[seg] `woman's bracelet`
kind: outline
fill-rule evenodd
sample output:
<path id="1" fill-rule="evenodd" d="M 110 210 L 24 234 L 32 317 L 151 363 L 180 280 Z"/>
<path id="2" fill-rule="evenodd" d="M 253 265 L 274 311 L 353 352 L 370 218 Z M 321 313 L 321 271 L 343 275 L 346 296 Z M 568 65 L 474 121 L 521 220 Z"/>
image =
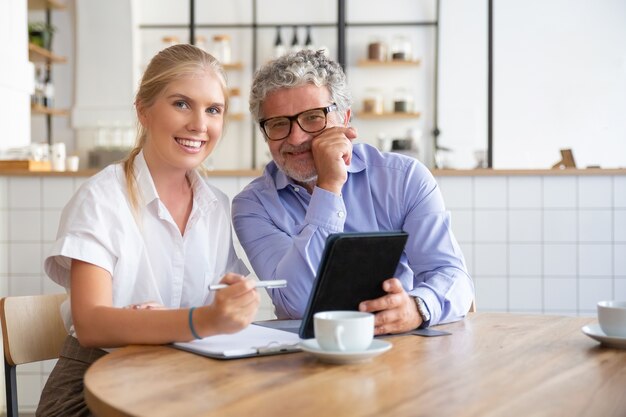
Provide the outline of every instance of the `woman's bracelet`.
<path id="1" fill-rule="evenodd" d="M 191 333 L 195 339 L 201 339 L 203 338 L 199 336 L 195 330 L 193 323 L 193 311 L 197 308 L 192 306 L 189 310 L 188 319 L 188 323 Z"/>

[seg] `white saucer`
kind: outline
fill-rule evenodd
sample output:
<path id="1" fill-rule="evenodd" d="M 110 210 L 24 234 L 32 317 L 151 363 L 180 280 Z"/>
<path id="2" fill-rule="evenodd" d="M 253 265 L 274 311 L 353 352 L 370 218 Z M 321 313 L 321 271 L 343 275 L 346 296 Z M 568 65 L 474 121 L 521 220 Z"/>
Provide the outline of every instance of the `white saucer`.
<path id="1" fill-rule="evenodd" d="M 315 339 L 308 339 L 300 342 L 299 347 L 304 351 L 312 354 L 316 356 L 321 360 L 325 362 L 340 364 L 349 364 L 367 361 L 376 356 L 392 348 L 392 343 L 382 340 L 374 339 L 371 344 L 366 350 L 357 352 L 331 351 L 326 351 L 321 349 L 318 343 Z"/>
<path id="2" fill-rule="evenodd" d="M 587 325 L 582 327 L 582 332 L 588 336 L 600 342 L 604 345 L 608 347 L 616 348 L 621 349 L 626 349 L 626 338 L 622 337 L 608 336 L 603 332 L 598 323 Z"/>

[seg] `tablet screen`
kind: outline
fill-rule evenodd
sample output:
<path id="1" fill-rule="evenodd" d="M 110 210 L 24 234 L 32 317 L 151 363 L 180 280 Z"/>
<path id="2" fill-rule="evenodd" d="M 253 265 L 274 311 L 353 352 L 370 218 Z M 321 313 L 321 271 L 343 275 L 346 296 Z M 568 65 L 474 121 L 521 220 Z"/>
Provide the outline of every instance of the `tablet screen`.
<path id="1" fill-rule="evenodd" d="M 400 231 L 388 231 L 386 232 L 352 233 L 331 234 L 327 239 L 325 247 L 314 284 L 302 322 L 300 329 L 300 337 L 305 339 L 314 337 L 313 324 L 313 316 L 316 312 L 334 310 L 357 310 L 360 302 L 377 298 L 386 295 L 381 284 L 387 279 L 393 277 L 408 237 L 407 233 Z"/>

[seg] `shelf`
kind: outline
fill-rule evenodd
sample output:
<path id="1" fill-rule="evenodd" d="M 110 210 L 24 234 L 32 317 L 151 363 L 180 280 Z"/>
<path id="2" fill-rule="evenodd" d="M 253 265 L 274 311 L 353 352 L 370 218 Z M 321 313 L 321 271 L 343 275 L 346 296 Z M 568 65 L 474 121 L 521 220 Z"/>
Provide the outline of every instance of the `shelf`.
<path id="1" fill-rule="evenodd" d="M 62 2 L 58 0 L 28 0 L 28 10 L 39 10 L 54 9 L 58 10 L 65 9 L 66 5 Z"/>
<path id="2" fill-rule="evenodd" d="M 235 63 L 230 63 L 222 64 L 225 70 L 241 70 L 243 67 L 243 63 L 241 62 L 233 62 Z"/>
<path id="3" fill-rule="evenodd" d="M 66 63 L 68 58 L 61 56 L 57 55 L 35 44 L 29 43 L 28 47 L 29 51 L 29 60 L 32 62 L 39 62 L 62 63 Z"/>
<path id="4" fill-rule="evenodd" d="M 228 120 L 235 120 L 239 121 L 244 120 L 245 115 L 242 113 L 231 113 L 233 114 L 228 114 L 227 117 Z"/>
<path id="5" fill-rule="evenodd" d="M 63 116 L 69 116 L 70 112 L 69 111 L 65 109 L 49 108 L 41 106 L 31 106 L 31 114 L 34 115 L 40 115 Z"/>
<path id="6" fill-rule="evenodd" d="M 372 113 L 360 112 L 355 115 L 356 118 L 361 119 L 366 119 L 370 120 L 377 119 L 410 119 L 419 118 L 422 114 L 419 112 L 414 112 L 400 113 L 402 112 L 384 113 L 380 114 L 376 113 Z"/>
<path id="7" fill-rule="evenodd" d="M 380 61 L 374 60 L 358 60 L 358 67 L 412 67 L 420 65 L 420 60 L 403 61 L 399 60 Z"/>

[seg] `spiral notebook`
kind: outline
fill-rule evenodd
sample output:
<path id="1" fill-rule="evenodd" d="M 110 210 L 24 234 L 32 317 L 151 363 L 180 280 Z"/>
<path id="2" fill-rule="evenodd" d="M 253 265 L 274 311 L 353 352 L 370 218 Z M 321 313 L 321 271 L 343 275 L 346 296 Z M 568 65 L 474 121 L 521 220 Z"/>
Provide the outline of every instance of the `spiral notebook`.
<path id="1" fill-rule="evenodd" d="M 189 342 L 178 342 L 171 345 L 176 348 L 212 358 L 221 359 L 230 359 L 280 354 L 300 351 L 298 344 L 300 340 L 297 334 L 281 330 L 251 324 L 244 329 L 236 333 L 230 334 L 211 336 Z"/>

